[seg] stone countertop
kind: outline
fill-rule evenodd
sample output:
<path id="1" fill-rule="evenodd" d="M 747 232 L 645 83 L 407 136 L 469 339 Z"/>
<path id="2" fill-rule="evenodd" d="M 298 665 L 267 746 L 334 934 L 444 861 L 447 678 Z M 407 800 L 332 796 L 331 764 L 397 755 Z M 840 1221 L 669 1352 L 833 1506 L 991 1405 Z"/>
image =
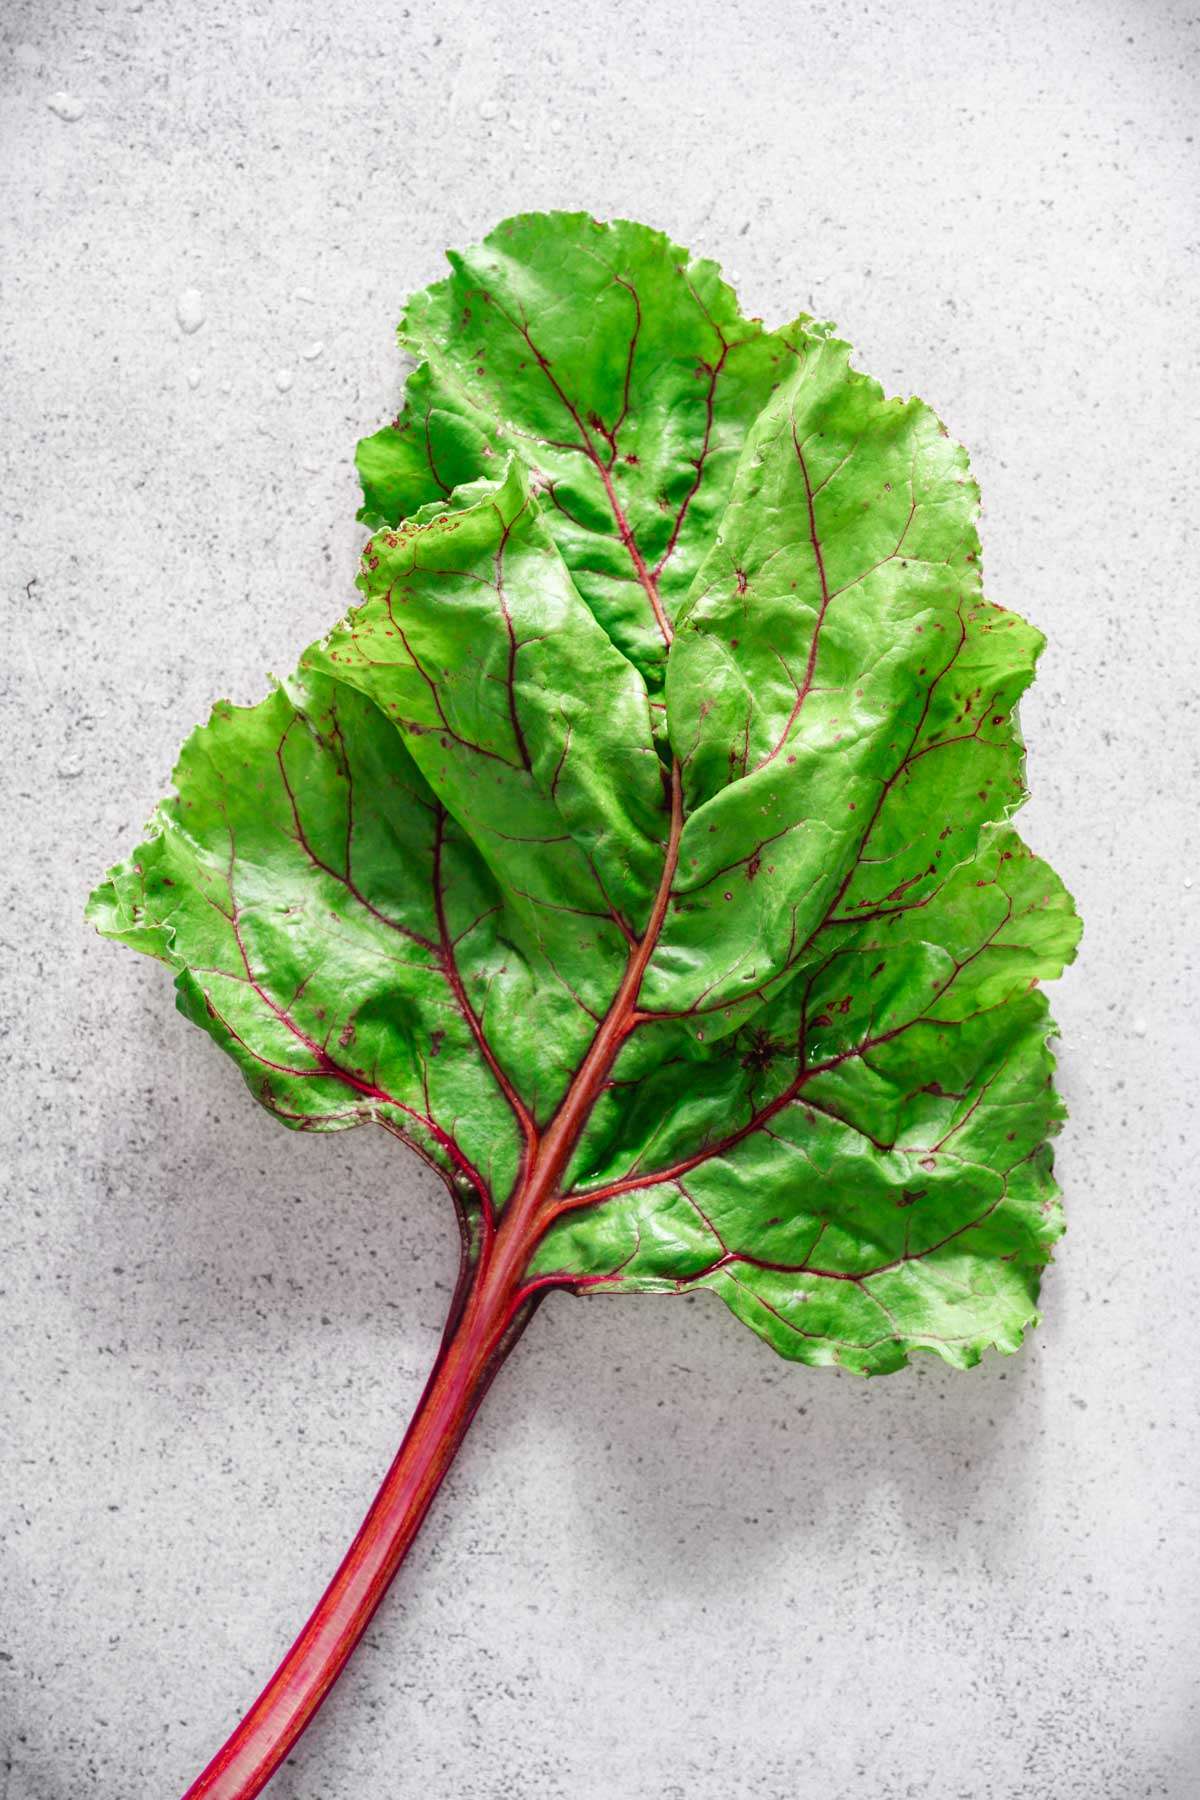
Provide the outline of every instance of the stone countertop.
<path id="1" fill-rule="evenodd" d="M 1024 715 L 1034 795 L 1022 826 L 1075 889 L 1088 926 L 1082 958 L 1055 993 L 1069 1121 L 1058 1157 L 1072 1227 L 1044 1289 L 1045 1323 L 1022 1354 L 962 1376 L 928 1362 L 876 1383 L 782 1364 L 716 1302 L 551 1301 L 490 1397 L 421 1541 L 334 1698 L 270 1793 L 283 1800 L 1193 1800 L 1200 1793 L 1197 1281 L 1200 638 L 1196 470 L 1200 463 L 1200 23 L 1190 3 L 703 0 L 481 8 L 446 0 L 354 10 L 329 0 L 11 1 L 3 23 L 1 351 L 6 754 L 0 1367 L 0 1795 L 5 1800 L 173 1800 L 259 1686 L 348 1541 L 425 1377 L 454 1269 L 454 1226 L 434 1178 L 377 1133 L 294 1138 L 251 1104 L 234 1069 L 174 1013 L 165 972 L 91 936 L 79 916 L 92 879 L 136 838 L 186 733 L 219 694 L 246 702 L 345 606 L 357 551 L 353 443 L 394 411 L 403 378 L 391 331 L 403 295 L 437 276 L 441 252 L 516 210 L 562 205 L 643 218 L 726 265 L 753 311 L 831 317 L 891 391 L 924 395 L 971 450 L 982 488 L 988 591 L 1042 626 L 1050 642 Z"/>

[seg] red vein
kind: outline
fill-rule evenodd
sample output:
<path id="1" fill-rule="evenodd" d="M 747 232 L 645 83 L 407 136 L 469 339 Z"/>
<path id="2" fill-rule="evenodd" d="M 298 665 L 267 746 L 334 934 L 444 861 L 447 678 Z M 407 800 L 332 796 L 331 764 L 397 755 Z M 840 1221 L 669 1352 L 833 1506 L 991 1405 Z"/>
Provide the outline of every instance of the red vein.
<path id="1" fill-rule="evenodd" d="M 623 386 L 621 409 L 609 435 L 612 460 L 616 458 L 618 436 L 630 409 L 632 375 L 637 346 L 642 324 L 640 298 L 634 285 L 621 276 L 614 275 L 614 282 L 627 290 L 633 300 L 635 311 L 635 320 L 628 347 Z"/>
<path id="2" fill-rule="evenodd" d="M 435 483 L 445 497 L 450 498 L 452 490 L 443 480 L 437 471 L 432 448 L 430 422 L 432 408 L 427 405 L 424 415 L 424 433 L 426 456 L 428 466 Z"/>
<path id="3" fill-rule="evenodd" d="M 632 1174 L 592 1188 L 580 1189 L 561 1198 L 555 1216 L 609 1199 L 621 1194 L 676 1181 L 704 1163 L 726 1155 L 796 1100 L 809 1082 L 891 1041 L 922 1022 L 944 1023 L 948 1021 L 929 1021 L 927 1014 L 920 1014 L 800 1071 L 775 1099 L 756 1111 L 739 1127 L 719 1139 L 662 1168 L 645 1174 Z M 940 1002 L 961 975 L 990 946 L 1013 915 L 1010 899 L 1000 921 L 976 949 L 964 959 L 953 959 L 953 973 L 938 991 L 937 998 Z"/>
<path id="4" fill-rule="evenodd" d="M 521 1198 L 522 1210 L 549 1208 L 549 1217 L 555 1216 L 559 1205 L 554 1192 L 624 1041 L 640 1022 L 637 1004 L 645 973 L 658 941 L 667 910 L 678 854 L 683 822 L 681 783 L 677 767 L 671 778 L 671 824 L 659 883 L 643 937 L 631 948 L 622 980 L 567 1088 L 565 1096 L 542 1137 L 537 1156 Z"/>
<path id="5" fill-rule="evenodd" d="M 447 923 L 443 874 L 443 857 L 446 808 L 438 806 L 433 853 L 433 890 L 443 970 L 461 1012 L 492 1075 L 519 1124 L 527 1147 L 537 1145 L 537 1129 L 532 1116 L 500 1062 L 466 992 Z"/>
<path id="6" fill-rule="evenodd" d="M 620 536 L 648 599 L 665 644 L 669 647 L 673 636 L 672 628 L 661 603 L 656 582 L 643 557 L 616 492 L 608 464 L 598 451 L 591 433 L 574 403 L 558 381 L 548 359 L 534 341 L 527 325 L 515 319 L 492 298 L 497 311 L 523 339 L 547 381 L 579 432 L 580 443 L 563 447 L 582 451 L 593 465 L 601 481 Z"/>
<path id="7" fill-rule="evenodd" d="M 1007 1178 L 1003 1190 L 980 1214 L 956 1227 L 942 1238 L 918 1251 L 905 1250 L 902 1254 L 865 1270 L 848 1271 L 825 1268 L 813 1264 L 810 1259 L 816 1247 L 816 1242 L 803 1262 L 796 1264 L 764 1259 L 747 1252 L 725 1250 L 706 1267 L 678 1279 L 677 1287 L 703 1280 L 734 1263 L 768 1272 L 805 1275 L 820 1279 L 846 1282 L 858 1286 L 878 1276 L 926 1259 L 969 1231 L 980 1227 L 1007 1198 Z M 877 1296 L 869 1295 L 879 1305 Z M 818 1241 L 825 1228 L 823 1223 Z"/>
<path id="8" fill-rule="evenodd" d="M 782 966 L 766 980 L 736 996 L 707 1006 L 701 1004 L 704 996 L 689 1008 L 643 1015 L 648 1019 L 665 1020 L 698 1017 L 725 1010 L 748 999 L 762 998 L 792 970 L 810 951 L 821 932 L 837 925 L 864 923 L 876 918 L 917 909 L 926 905 L 936 896 L 937 889 L 920 901 L 890 908 L 882 906 L 845 917 L 837 917 L 837 909 L 863 863 L 866 849 L 888 796 L 898 780 L 924 751 L 913 754 L 927 720 L 935 690 L 957 661 L 966 642 L 966 627 L 960 607 L 958 614 L 960 629 L 959 639 L 949 657 L 927 688 L 920 712 L 904 755 L 881 786 L 870 814 L 867 818 L 852 861 L 824 913 L 799 947 L 795 947 L 795 923 L 793 914 L 793 938 Z"/>
<path id="9" fill-rule="evenodd" d="M 653 572 L 656 581 L 676 548 L 687 512 L 702 483 L 705 464 L 710 452 L 715 406 L 715 394 L 717 383 L 724 368 L 731 347 L 699 299 L 689 281 L 689 290 L 716 335 L 721 346 L 720 354 L 713 364 L 703 365 L 710 373 L 705 405 L 706 419 L 700 454 L 695 460 L 695 474 L 694 479 L 679 508 L 667 545 Z"/>
<path id="10" fill-rule="evenodd" d="M 396 619 L 389 590 L 384 597 L 385 609 L 415 672 L 424 682 L 429 691 L 439 722 L 439 728 L 465 751 L 496 761 L 509 768 L 522 769 L 523 763 L 515 763 L 508 757 L 464 737 L 456 731 L 447 718 L 437 683 L 425 669 L 412 647 L 407 634 Z M 387 666 L 363 652 L 359 639 L 359 634 L 356 629 L 352 634 L 356 649 L 364 662 L 372 666 Z M 518 740 L 518 747 L 522 748 L 523 740 Z"/>
<path id="11" fill-rule="evenodd" d="M 454 1165 L 477 1192 L 485 1213 L 492 1211 L 491 1193 L 487 1183 L 453 1137 L 431 1117 L 424 1115 L 373 1081 L 340 1063 L 292 1017 L 290 1011 L 275 1000 L 254 972 L 241 928 L 241 914 L 233 884 L 236 849 L 233 830 L 229 826 L 230 853 L 227 877 L 230 910 L 226 913 L 213 901 L 209 901 L 228 921 L 245 973 L 246 984 L 284 1027 L 314 1058 L 314 1069 L 298 1069 L 271 1062 L 250 1045 L 217 1010 L 209 995 L 205 1000 L 224 1028 L 260 1066 L 300 1079 L 328 1078 L 337 1080 L 364 1097 L 395 1108 L 427 1129 Z"/>
<path id="12" fill-rule="evenodd" d="M 527 499 L 511 521 L 505 522 L 501 518 L 502 530 L 495 557 L 495 589 L 508 639 L 508 656 L 506 677 L 510 722 L 522 765 L 526 772 L 532 772 L 532 763 L 517 708 L 515 679 L 517 654 L 519 649 L 503 583 L 503 559 L 511 531 L 529 504 Z"/>
<path id="13" fill-rule="evenodd" d="M 820 637 L 831 599 L 822 546 L 817 526 L 814 491 L 793 418 L 791 425 L 791 434 L 805 489 L 811 546 L 813 551 L 820 590 L 820 603 L 815 621 L 803 678 L 783 730 L 775 745 L 755 766 L 755 772 L 770 763 L 784 746 L 812 688 L 818 653 Z"/>
<path id="14" fill-rule="evenodd" d="M 282 782 L 293 818 L 297 843 L 313 865 L 343 886 L 359 904 L 382 924 L 436 955 L 437 948 L 433 941 L 384 913 L 366 897 L 353 879 L 350 856 L 352 827 L 352 778 L 348 755 L 345 759 L 348 796 L 346 859 L 346 872 L 342 873 L 318 855 L 307 836 L 300 815 L 297 799 L 285 766 L 284 751 L 288 736 L 298 719 L 298 714 L 283 732 L 275 752 Z"/>

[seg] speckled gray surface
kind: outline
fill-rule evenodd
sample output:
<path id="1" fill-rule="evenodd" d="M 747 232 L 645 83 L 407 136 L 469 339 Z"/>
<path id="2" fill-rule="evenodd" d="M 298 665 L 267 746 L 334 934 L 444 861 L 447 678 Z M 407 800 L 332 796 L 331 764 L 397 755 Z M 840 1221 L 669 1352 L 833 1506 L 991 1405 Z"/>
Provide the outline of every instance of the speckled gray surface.
<path id="1" fill-rule="evenodd" d="M 453 1227 L 435 1181 L 379 1133 L 295 1139 L 253 1106 L 232 1067 L 174 1013 L 164 972 L 88 935 L 78 916 L 89 881 L 133 840 L 187 731 L 219 693 L 248 701 L 347 601 L 356 542 L 351 448 L 400 392 L 391 328 L 402 295 L 438 274 L 439 251 L 516 209 L 563 204 L 646 218 L 727 264 L 754 308 L 775 319 L 799 303 L 837 320 L 873 374 L 930 399 L 976 458 L 991 595 L 1025 610 L 1051 637 L 1026 722 L 1035 792 L 1025 830 L 1075 887 L 1089 925 L 1082 960 L 1057 993 L 1070 1122 L 1059 1157 L 1073 1227 L 1045 1289 L 1046 1324 L 1023 1355 L 964 1376 L 926 1365 L 873 1384 L 782 1365 L 716 1303 L 550 1302 L 494 1391 L 428 1528 L 343 1685 L 272 1791 L 286 1800 L 1191 1800 L 1200 1793 L 1197 1282 L 1200 621 L 1197 594 L 1200 22 L 1192 0 L 935 0 L 492 7 L 299 0 L 8 0 L 3 17 L 3 584 L 5 627 L 4 1133 L 0 1791 L 3 1800 L 173 1800 L 267 1672 L 351 1533 L 424 1378 L 453 1270 Z"/>

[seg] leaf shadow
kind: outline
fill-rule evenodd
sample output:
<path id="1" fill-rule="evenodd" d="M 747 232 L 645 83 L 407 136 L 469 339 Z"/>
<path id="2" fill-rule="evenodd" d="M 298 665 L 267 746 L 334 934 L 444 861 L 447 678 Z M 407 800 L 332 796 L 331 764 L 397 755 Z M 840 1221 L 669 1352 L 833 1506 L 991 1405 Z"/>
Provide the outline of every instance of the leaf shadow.
<path id="1" fill-rule="evenodd" d="M 742 1557 L 769 1556 L 779 1536 L 875 1528 L 873 1509 L 886 1508 L 897 1531 L 925 1553 L 954 1556 L 959 1524 L 985 1504 L 994 1541 L 1020 1529 L 1026 1470 L 1019 1444 L 1036 1434 L 1041 1382 L 1035 1337 L 1016 1358 L 993 1355 L 965 1375 L 926 1357 L 893 1376 L 866 1381 L 837 1370 L 814 1370 L 779 1359 L 710 1295 L 682 1298 L 554 1297 L 541 1309 L 503 1386 L 524 1428 L 557 1437 L 562 1469 L 576 1490 L 579 1527 L 619 1563 L 633 1529 L 668 1582 L 694 1577 L 689 1537 Z M 166 1199 L 143 1278 L 142 1305 L 121 1308 L 120 1327 L 134 1350 L 195 1364 L 233 1353 L 256 1357 L 266 1317 L 320 1353 L 332 1330 L 365 1354 L 403 1334 L 407 1379 L 422 1380 L 421 1355 L 432 1358 L 454 1269 L 456 1237 L 442 1185 L 380 1133 L 358 1130 L 314 1138 L 287 1132 L 250 1106 L 232 1069 L 205 1071 L 211 1104 L 164 1153 L 163 1179 L 188 1201 Z M 118 1204 L 97 1212 L 94 1228 L 100 1259 L 119 1258 L 131 1235 L 146 1234 L 145 1193 L 128 1216 Z M 117 1155 L 142 1161 L 144 1138 L 135 1121 Z M 998 1460 L 1005 1467 L 1004 1505 L 995 1506 L 993 1474 Z M 110 1164 L 106 1188 L 129 1193 L 128 1179 Z M 178 1073 L 190 1074 L 190 1045 Z"/>
<path id="2" fill-rule="evenodd" d="M 476 1484 L 521 1480 L 529 1447 L 541 1472 L 560 1470 L 573 1579 L 600 1582 L 643 1606 L 647 1589 L 670 1599 L 712 1584 L 765 1580 L 797 1542 L 816 1560 L 861 1546 L 901 1545 L 915 1561 L 951 1564 L 974 1533 L 985 1535 L 995 1557 L 1022 1531 L 1033 1467 L 1020 1448 L 1036 1434 L 1042 1389 L 1038 1357 L 992 1358 L 967 1376 L 928 1362 L 874 1383 L 782 1362 L 708 1295 L 681 1300 L 554 1297 L 543 1307 L 486 1407 L 449 1485 L 448 1505 L 379 1618 L 380 1631 L 411 1650 L 426 1612 L 420 1595 L 440 1532 L 463 1531 Z M 345 1361 L 367 1394 L 382 1375 L 395 1395 L 397 1437 L 432 1357 L 454 1269 L 456 1234 L 442 1186 L 381 1133 L 358 1130 L 315 1139 L 288 1133 L 247 1102 L 239 1077 L 182 1027 L 164 1031 L 165 1060 L 145 1043 L 141 1106 L 109 1114 L 88 1175 L 91 1244 L 99 1267 L 125 1271 L 90 1290 L 88 1336 L 120 1338 L 132 1365 L 157 1364 L 162 1406 L 169 1407 L 178 1381 L 220 1383 L 225 1396 L 238 1395 L 268 1342 L 291 1344 L 308 1385 L 296 1412 L 320 1420 L 342 1397 Z M 384 1703 L 383 1673 L 359 1657 L 291 1764 L 276 1777 L 280 1800 L 299 1800 L 356 1709 Z M 358 1524 L 374 1449 L 351 1443 L 365 1467 L 336 1468 L 343 1495 L 328 1511 Z M 329 1481 L 340 1452 L 320 1446 L 317 1425 L 304 1441 L 304 1483 Z M 528 1542 L 515 1525 L 513 1555 L 520 1559 Z M 135 1271 L 128 1246 L 142 1242 Z"/>
<path id="3" fill-rule="evenodd" d="M 715 1560 L 744 1568 L 778 1557 L 781 1540 L 799 1540 L 845 1553 L 856 1541 L 902 1545 L 917 1559 L 952 1563 L 973 1533 L 984 1527 L 992 1555 L 1003 1559 L 1008 1539 L 1020 1538 L 1033 1472 L 1020 1447 L 1036 1436 L 1043 1390 L 1039 1361 L 1029 1344 L 1018 1358 L 991 1356 L 967 1374 L 922 1357 L 902 1372 L 868 1382 L 839 1370 L 815 1369 L 782 1361 L 727 1312 L 715 1295 L 670 1302 L 591 1298 L 561 1303 L 553 1335 L 573 1337 L 569 1352 L 548 1346 L 533 1371 L 535 1401 L 569 1440 L 562 1459 L 575 1481 L 578 1518 L 618 1578 L 632 1534 L 666 1588 L 690 1589 Z M 586 1367 L 591 1373 L 589 1406 L 570 1406 L 568 1388 Z"/>

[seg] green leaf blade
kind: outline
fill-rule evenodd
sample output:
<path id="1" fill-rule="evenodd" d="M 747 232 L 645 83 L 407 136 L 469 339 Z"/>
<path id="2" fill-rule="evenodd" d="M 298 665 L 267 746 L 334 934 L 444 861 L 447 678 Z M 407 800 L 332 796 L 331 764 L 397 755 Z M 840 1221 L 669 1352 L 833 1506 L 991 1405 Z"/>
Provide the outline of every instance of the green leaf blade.
<path id="1" fill-rule="evenodd" d="M 727 1006 L 734 1021 L 741 997 L 788 975 L 830 920 L 926 896 L 973 850 L 985 826 L 1007 816 L 1023 798 L 1023 751 L 1012 710 L 1031 677 L 1041 638 L 1014 615 L 986 606 L 980 595 L 977 496 L 963 454 L 921 402 L 894 402 L 849 366 L 846 347 L 829 337 L 811 337 L 748 440 L 720 533 L 682 618 L 669 664 L 667 694 L 671 738 L 683 768 L 690 813 L 681 848 L 679 898 L 648 980 L 650 1003 L 664 1010 Z"/>
<path id="2" fill-rule="evenodd" d="M 713 1292 L 783 1356 L 870 1374 L 898 1368 L 918 1349 L 966 1368 L 990 1346 L 1011 1351 L 1035 1317 L 1039 1278 L 1062 1226 L 1048 1145 L 1060 1122 L 1042 983 L 1073 957 L 1079 926 L 1064 888 L 1007 823 L 1026 795 L 1017 708 L 1041 649 L 1040 634 L 982 596 L 975 487 L 963 453 L 922 402 L 889 400 L 827 329 L 803 320 L 774 333 L 743 317 L 717 270 L 643 227 L 556 214 L 509 220 L 407 309 L 401 339 L 422 358 L 399 421 L 359 446 L 368 522 L 358 605 L 259 708 L 221 708 L 188 745 L 148 840 L 92 897 L 97 928 L 173 967 L 182 1008 L 238 1063 L 260 1102 L 299 1130 L 377 1122 L 415 1147 L 451 1184 L 474 1255 L 520 1228 L 525 1292 Z"/>
<path id="3" fill-rule="evenodd" d="M 162 803 L 147 840 L 98 892 L 92 911 L 124 941 L 161 956 L 176 972 L 180 1008 L 234 1058 L 259 1101 L 292 1128 L 325 1131 L 365 1122 L 386 1123 L 452 1177 L 476 1171 L 483 1185 L 510 1185 L 518 1153 L 512 1122 L 485 1068 L 478 1067 L 472 1030 L 446 979 L 434 879 L 438 862 L 454 865 L 455 909 L 486 921 L 496 899 L 480 861 L 446 822 L 391 725 L 355 691 L 311 674 L 281 686 L 255 708 L 220 706 L 186 743 L 175 773 L 176 795 Z M 470 962 L 483 945 L 460 936 L 457 954 L 471 986 Z M 441 1122 L 462 1111 L 474 1122 L 458 1143 Z M 483 960 L 491 977 L 495 947 Z"/>
<path id="4" fill-rule="evenodd" d="M 743 317 L 714 264 L 693 258 L 662 234 L 625 220 L 603 225 L 583 213 L 510 218 L 471 252 L 450 254 L 452 275 L 410 301 L 399 330 L 401 344 L 424 361 L 401 418 L 359 447 L 366 522 L 396 524 L 457 482 L 488 474 L 488 459 L 514 453 L 524 461 L 547 500 L 547 523 L 582 594 L 607 632 L 656 688 L 660 685 L 672 617 L 685 598 L 717 526 L 747 430 L 787 367 L 795 327 L 774 333 Z"/>
<path id="5" fill-rule="evenodd" d="M 568 1254 L 593 1276 L 607 1264 L 615 1292 L 712 1289 L 781 1353 L 804 1362 L 836 1362 L 859 1373 L 883 1373 L 920 1348 L 967 1367 L 990 1345 L 1011 1350 L 1036 1315 L 1037 1280 L 1061 1228 L 1047 1144 L 1064 1115 L 1051 1087 L 1050 1020 L 1036 981 L 1057 974 L 1074 953 L 1079 924 L 1061 883 L 1007 831 L 999 832 L 974 864 L 957 872 L 934 905 L 839 929 L 827 954 L 761 1015 L 763 1022 L 710 1050 L 707 1119 L 678 1119 L 672 1134 L 633 1132 L 621 1173 L 618 1140 L 609 1137 L 603 1177 L 577 1175 L 578 1193 L 541 1252 L 544 1269 Z M 650 1071 L 649 1118 L 662 1077 Z"/>
<path id="6" fill-rule="evenodd" d="M 565 899 L 596 906 L 600 889 L 620 892 L 634 922 L 644 922 L 661 868 L 666 825 L 663 772 L 654 748 L 645 683 L 583 606 L 515 459 L 501 483 L 460 490 L 460 504 L 400 531 L 377 534 L 364 559 L 365 606 L 308 661 L 362 687 L 396 723 L 428 779 L 482 847 L 500 879 L 520 883 L 544 861 L 544 847 L 569 838 L 553 872 Z M 502 834 L 498 814 L 514 827 Z"/>

